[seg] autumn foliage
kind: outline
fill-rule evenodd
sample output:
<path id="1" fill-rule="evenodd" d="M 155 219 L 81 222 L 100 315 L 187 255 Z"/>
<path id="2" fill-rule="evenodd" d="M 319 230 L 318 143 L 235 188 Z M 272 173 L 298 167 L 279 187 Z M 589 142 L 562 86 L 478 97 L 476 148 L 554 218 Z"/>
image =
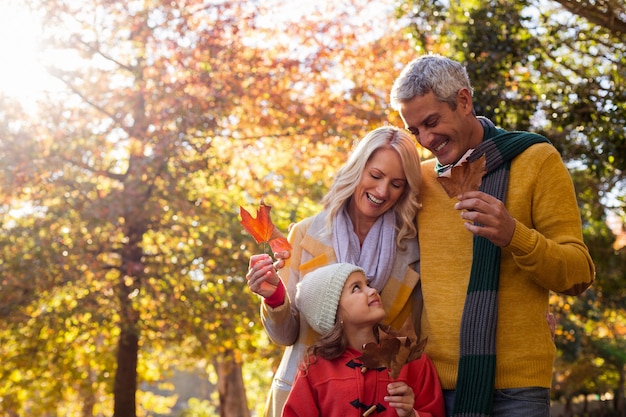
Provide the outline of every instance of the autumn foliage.
<path id="1" fill-rule="evenodd" d="M 275 226 L 272 221 L 270 216 L 271 206 L 267 205 L 261 200 L 260 206 L 257 210 L 257 215 L 255 219 L 249 212 L 240 206 L 241 223 L 245 230 L 249 232 L 255 239 L 257 243 L 267 243 L 274 252 L 291 251 L 291 246 L 283 234 Z"/>

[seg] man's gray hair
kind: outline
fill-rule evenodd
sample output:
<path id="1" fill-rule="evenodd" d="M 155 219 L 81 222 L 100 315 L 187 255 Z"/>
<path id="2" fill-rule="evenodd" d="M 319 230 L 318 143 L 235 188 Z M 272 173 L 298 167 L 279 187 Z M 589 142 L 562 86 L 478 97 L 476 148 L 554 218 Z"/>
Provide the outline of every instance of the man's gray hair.
<path id="1" fill-rule="evenodd" d="M 408 63 L 399 76 L 395 81 L 391 90 L 390 99 L 391 105 L 394 110 L 399 110 L 400 105 L 409 101 L 418 96 L 423 96 L 432 91 L 438 100 L 447 103 L 455 110 L 457 93 L 463 88 L 467 88 L 472 96 L 473 90 L 468 75 L 464 66 L 458 62 L 442 56 L 433 54 L 422 56 Z"/>

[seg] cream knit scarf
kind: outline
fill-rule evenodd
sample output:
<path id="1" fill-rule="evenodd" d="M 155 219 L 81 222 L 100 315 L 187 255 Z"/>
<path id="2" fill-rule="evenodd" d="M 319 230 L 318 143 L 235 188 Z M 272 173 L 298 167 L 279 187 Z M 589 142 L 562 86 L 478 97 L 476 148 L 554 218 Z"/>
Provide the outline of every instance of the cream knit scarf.
<path id="1" fill-rule="evenodd" d="M 348 262 L 359 266 L 365 270 L 371 286 L 380 292 L 386 283 L 390 276 L 396 253 L 396 244 L 395 240 L 396 234 L 395 214 L 393 210 L 389 210 L 379 217 L 368 233 L 361 248 L 359 240 L 354 230 L 352 222 L 344 206 L 334 218 L 332 234 L 333 246 L 338 262 Z"/>

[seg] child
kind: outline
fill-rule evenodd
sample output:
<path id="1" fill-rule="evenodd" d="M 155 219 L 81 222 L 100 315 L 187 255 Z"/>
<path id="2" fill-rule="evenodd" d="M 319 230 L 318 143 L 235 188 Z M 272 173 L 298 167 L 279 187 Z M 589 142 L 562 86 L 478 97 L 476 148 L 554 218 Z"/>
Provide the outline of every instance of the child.
<path id="1" fill-rule="evenodd" d="M 298 309 L 313 329 L 320 334 L 320 339 L 308 348 L 283 411 L 283 417 L 295 417 L 318 416 L 328 417 L 373 416 L 393 416 L 406 417 L 445 416 L 443 397 L 437 374 L 431 360 L 425 355 L 404 365 L 398 377 L 393 381 L 387 369 L 366 369 L 359 360 L 364 345 L 371 342 L 378 343 L 378 323 L 386 316 L 378 292 L 369 286 L 363 268 L 347 263 L 336 263 L 319 268 L 307 274 L 297 286 L 295 302 Z"/>

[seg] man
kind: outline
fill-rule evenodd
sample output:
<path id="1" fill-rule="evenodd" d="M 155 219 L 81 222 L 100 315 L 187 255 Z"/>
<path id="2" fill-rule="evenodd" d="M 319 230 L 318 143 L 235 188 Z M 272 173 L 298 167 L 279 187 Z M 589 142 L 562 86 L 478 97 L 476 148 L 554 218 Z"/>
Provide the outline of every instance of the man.
<path id="1" fill-rule="evenodd" d="M 472 99 L 473 91 L 465 69 L 460 63 L 441 56 L 429 55 L 414 60 L 405 67 L 391 89 L 391 106 L 398 110 L 407 130 L 413 133 L 420 145 L 432 152 L 435 158 L 423 163 L 422 209 L 418 216 L 418 230 L 421 253 L 421 276 L 424 304 L 422 319 L 422 336 L 428 336 L 427 354 L 434 360 L 444 390 L 447 416 L 550 416 L 550 390 L 555 349 L 548 321 L 550 291 L 572 295 L 580 294 L 591 285 L 595 275 L 594 265 L 582 237 L 580 215 L 571 178 L 556 149 L 544 137 L 528 132 L 507 132 L 494 126 L 489 120 L 475 116 Z M 479 191 L 468 191 L 450 199 L 436 178 L 468 155 L 469 164 L 486 155 L 486 170 Z"/>

